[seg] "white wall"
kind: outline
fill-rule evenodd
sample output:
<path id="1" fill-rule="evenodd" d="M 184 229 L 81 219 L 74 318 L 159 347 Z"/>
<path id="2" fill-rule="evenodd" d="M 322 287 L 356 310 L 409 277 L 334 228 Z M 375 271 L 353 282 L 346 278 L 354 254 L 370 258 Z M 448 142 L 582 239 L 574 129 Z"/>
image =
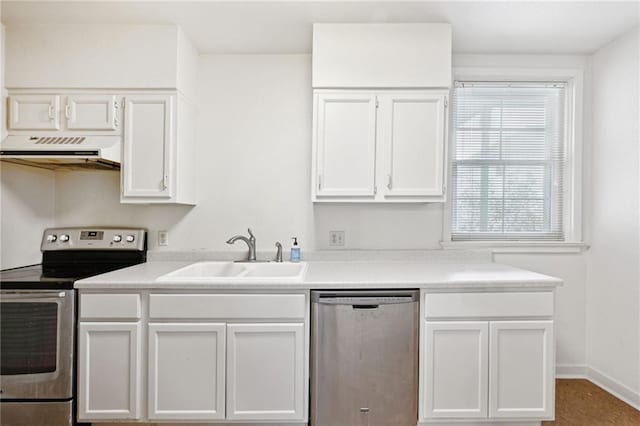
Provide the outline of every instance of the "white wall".
<path id="1" fill-rule="evenodd" d="M 624 395 L 638 406 L 640 402 L 640 211 L 639 120 L 639 53 L 638 31 L 634 30 L 604 47 L 593 56 L 593 145 L 591 187 L 591 249 L 588 254 L 587 274 L 587 362 L 596 374 L 604 375 L 604 380 L 612 380 L 628 390 Z"/>
<path id="2" fill-rule="evenodd" d="M 54 174 L 48 171 L 27 168 L 0 162 L 0 269 L 38 263 L 42 260 L 39 249 L 43 229 L 54 224 L 54 187 L 55 183 Z M 1 122 L 0 139 L 6 134 L 6 94 L 4 82 L 4 25 L 0 25 L 0 118 Z"/>
<path id="3" fill-rule="evenodd" d="M 43 231 L 46 227 L 54 226 L 54 200 L 55 180 L 54 173 L 50 171 L 26 167 L 0 162 L 0 269 L 3 269 L 32 264 L 41 263 L 40 244 Z"/>

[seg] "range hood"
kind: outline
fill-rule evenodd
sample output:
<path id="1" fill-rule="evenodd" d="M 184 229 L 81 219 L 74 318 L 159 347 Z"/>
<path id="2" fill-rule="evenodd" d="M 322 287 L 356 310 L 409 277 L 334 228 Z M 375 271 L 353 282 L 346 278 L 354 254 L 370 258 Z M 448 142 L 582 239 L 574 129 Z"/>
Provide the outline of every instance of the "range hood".
<path id="1" fill-rule="evenodd" d="M 119 170 L 121 154 L 121 136 L 36 136 L 8 135 L 0 145 L 0 160 L 8 162 L 55 170 L 62 169 L 90 169 Z"/>

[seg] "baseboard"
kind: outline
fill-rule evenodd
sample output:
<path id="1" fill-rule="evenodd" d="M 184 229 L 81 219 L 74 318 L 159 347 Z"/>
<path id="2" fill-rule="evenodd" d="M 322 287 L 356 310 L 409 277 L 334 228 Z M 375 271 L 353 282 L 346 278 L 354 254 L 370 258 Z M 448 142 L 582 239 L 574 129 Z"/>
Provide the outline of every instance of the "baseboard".
<path id="1" fill-rule="evenodd" d="M 587 365 L 560 364 L 559 364 L 556 364 L 556 378 L 563 379 L 587 379 L 587 372 L 588 368 Z"/>
<path id="2" fill-rule="evenodd" d="M 586 378 L 595 384 L 633 407 L 638 410 L 640 410 L 640 393 L 633 390 L 625 385 L 601 372 L 589 366 L 587 370 Z"/>

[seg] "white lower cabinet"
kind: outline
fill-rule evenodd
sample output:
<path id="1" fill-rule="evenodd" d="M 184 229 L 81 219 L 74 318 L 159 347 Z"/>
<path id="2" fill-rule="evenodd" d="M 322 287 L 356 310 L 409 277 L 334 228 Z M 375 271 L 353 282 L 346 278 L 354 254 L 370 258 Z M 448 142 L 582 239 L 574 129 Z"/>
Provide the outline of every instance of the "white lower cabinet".
<path id="1" fill-rule="evenodd" d="M 225 383 L 225 323 L 150 323 L 148 327 L 149 332 L 148 395 L 148 419 L 200 420 L 224 419 Z"/>
<path id="2" fill-rule="evenodd" d="M 554 296 L 552 291 L 545 292 L 447 293 L 424 293 L 421 352 L 420 405 L 420 421 L 425 424 L 470 421 L 536 421 L 552 419 L 554 415 L 555 355 L 553 311 Z M 513 317 L 516 310 L 522 319 Z"/>
<path id="3" fill-rule="evenodd" d="M 141 327 L 140 322 L 81 322 L 79 326 L 79 346 L 78 391 L 79 397 L 78 416 L 79 420 L 102 419 L 140 419 L 141 391 L 141 344 L 140 337 Z"/>
<path id="4" fill-rule="evenodd" d="M 554 393 L 554 378 L 553 321 L 496 321 L 490 323 L 490 346 L 489 413 L 490 417 L 527 418 L 548 418 L 553 415 Z"/>
<path id="5" fill-rule="evenodd" d="M 488 322 L 459 321 L 457 322 L 426 322 L 424 338 L 426 347 L 424 377 L 426 385 L 424 397 L 425 416 L 429 418 L 453 418 L 486 417 L 488 396 Z"/>
<path id="6" fill-rule="evenodd" d="M 140 292 L 105 293 L 80 291 L 78 420 L 101 423 L 137 420 L 141 422 L 204 423 L 229 422 L 282 424 L 287 423 L 306 423 L 308 416 L 308 329 L 309 298 L 308 291 L 287 294 L 203 292 L 198 293 Z"/>
<path id="7" fill-rule="evenodd" d="M 227 329 L 228 336 L 227 365 L 227 419 L 238 420 L 304 420 L 304 388 L 305 355 L 304 323 L 253 323 L 251 324 L 228 324 Z"/>

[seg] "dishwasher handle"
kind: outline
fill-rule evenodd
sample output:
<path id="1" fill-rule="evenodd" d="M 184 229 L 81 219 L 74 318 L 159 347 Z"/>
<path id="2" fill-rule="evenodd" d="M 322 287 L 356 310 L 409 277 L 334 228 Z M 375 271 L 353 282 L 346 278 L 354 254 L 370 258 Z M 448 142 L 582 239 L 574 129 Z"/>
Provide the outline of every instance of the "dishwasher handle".
<path id="1" fill-rule="evenodd" d="M 327 305 L 351 305 L 355 309 L 375 309 L 382 305 L 409 303 L 416 303 L 419 299 L 419 290 L 381 290 L 379 291 L 312 291 L 311 297 L 312 303 Z"/>

